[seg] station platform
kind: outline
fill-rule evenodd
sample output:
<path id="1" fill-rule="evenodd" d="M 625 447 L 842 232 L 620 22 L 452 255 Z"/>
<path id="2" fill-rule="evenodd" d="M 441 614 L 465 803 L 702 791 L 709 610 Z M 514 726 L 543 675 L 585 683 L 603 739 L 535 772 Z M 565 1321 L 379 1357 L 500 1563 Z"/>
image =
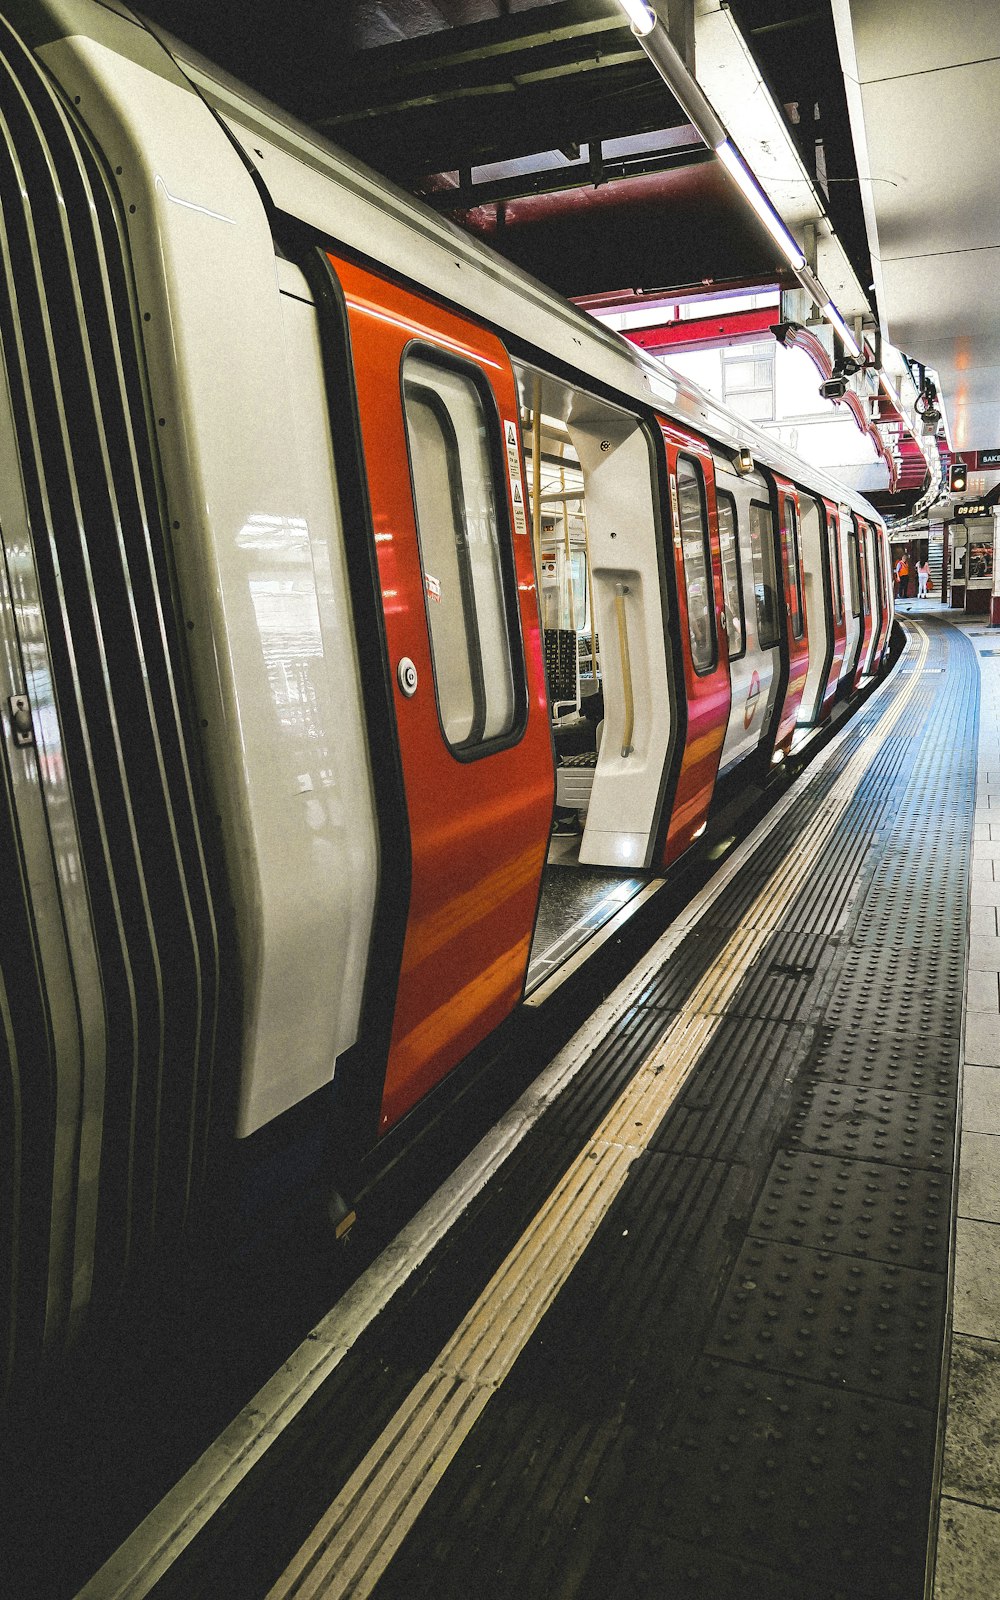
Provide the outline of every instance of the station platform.
<path id="1" fill-rule="evenodd" d="M 888 678 L 725 863 L 625 981 L 82 1592 L 79 1600 L 334 1600 L 545 1596 L 547 1600 L 815 1599 L 986 1600 L 1000 1584 L 1000 928 L 1000 640 L 982 624 L 958 626 L 935 603 L 900 607 L 908 645 Z"/>

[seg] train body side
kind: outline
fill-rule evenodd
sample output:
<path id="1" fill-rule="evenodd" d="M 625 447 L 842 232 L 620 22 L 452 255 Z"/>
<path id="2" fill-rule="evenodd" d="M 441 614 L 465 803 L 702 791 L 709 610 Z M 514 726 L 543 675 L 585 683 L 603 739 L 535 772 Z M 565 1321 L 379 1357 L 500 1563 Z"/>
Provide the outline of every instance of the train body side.
<path id="1" fill-rule="evenodd" d="M 28 697 L 29 738 L 8 714 L 2 819 L 20 887 L 4 945 L 8 1189 L 0 1192 L 0 1289 L 11 1308 L 7 1380 L 73 1340 L 95 1295 L 112 1302 L 139 1259 L 177 1237 L 212 1181 L 215 1154 L 309 1103 L 354 1157 L 398 1121 L 518 1005 L 524 986 L 555 789 L 532 530 L 526 418 L 543 412 L 572 444 L 589 500 L 608 712 L 581 861 L 649 870 L 671 865 L 705 829 L 720 773 L 778 758 L 884 661 L 892 615 L 886 537 L 869 507 L 440 222 L 113 9 L 55 3 L 15 6 L 23 32 L 2 24 L 6 312 L 0 322 L 0 523 L 5 559 L 0 629 L 12 694 Z M 455 541 L 433 544 L 433 526 L 452 518 L 465 554 L 452 573 Z M 748 442 L 757 464 L 742 482 L 732 458 Z"/>

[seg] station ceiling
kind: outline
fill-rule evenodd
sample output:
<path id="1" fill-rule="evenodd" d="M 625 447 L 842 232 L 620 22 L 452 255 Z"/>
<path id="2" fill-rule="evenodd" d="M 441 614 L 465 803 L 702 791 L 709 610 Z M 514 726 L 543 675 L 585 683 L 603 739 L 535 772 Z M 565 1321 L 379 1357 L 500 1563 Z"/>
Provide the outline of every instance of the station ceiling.
<path id="1" fill-rule="evenodd" d="M 560 292 L 574 297 L 661 296 L 792 281 L 774 243 L 724 175 L 651 65 L 614 0 L 284 0 L 280 7 L 260 0 L 153 0 L 143 8 L 151 19 L 490 243 Z M 957 79 L 919 82 L 920 74 L 952 70 L 958 60 L 998 63 L 985 8 L 975 0 L 952 0 L 947 29 L 934 0 L 673 0 L 658 0 L 676 42 L 692 65 L 695 13 L 729 12 L 776 106 L 853 273 L 893 341 L 915 359 L 942 366 L 942 389 L 952 414 L 965 373 L 962 432 L 955 444 L 973 449 L 1000 445 L 1000 331 L 972 262 L 943 282 L 929 257 L 941 254 L 939 196 L 948 176 L 936 130 L 935 94 L 963 94 Z M 962 253 L 965 234 L 1000 250 L 997 206 L 978 204 L 974 216 L 949 211 L 950 245 Z M 1000 85 L 987 74 L 977 91 L 1000 106 Z M 987 181 L 972 160 L 962 190 Z M 980 351 L 993 370 L 969 379 Z M 964 146 L 978 160 L 987 153 L 975 138 Z"/>
<path id="2" fill-rule="evenodd" d="M 338 5 L 292 0 L 278 7 L 255 0 L 219 0 L 210 8 L 185 0 L 152 0 L 146 14 L 379 170 L 485 236 L 501 251 L 568 296 L 591 295 L 626 288 L 647 292 L 773 281 L 785 266 L 768 235 L 740 200 L 647 58 L 614 0 L 345 0 Z M 830 0 L 742 0 L 738 18 L 781 104 L 785 104 L 810 171 L 815 170 L 817 141 L 822 141 L 835 225 L 865 286 L 872 281 Z M 691 43 L 690 0 L 666 6 L 675 38 Z"/>

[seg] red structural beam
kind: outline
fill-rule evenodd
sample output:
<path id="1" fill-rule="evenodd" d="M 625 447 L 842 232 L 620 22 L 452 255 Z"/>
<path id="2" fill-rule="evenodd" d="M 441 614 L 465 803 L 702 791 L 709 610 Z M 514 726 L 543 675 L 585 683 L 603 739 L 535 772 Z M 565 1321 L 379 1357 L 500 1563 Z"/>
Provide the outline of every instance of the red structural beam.
<path id="1" fill-rule="evenodd" d="M 780 319 L 780 307 L 774 305 L 757 309 L 739 311 L 696 319 L 680 319 L 645 327 L 623 330 L 624 336 L 643 350 L 689 350 L 761 340 Z"/>

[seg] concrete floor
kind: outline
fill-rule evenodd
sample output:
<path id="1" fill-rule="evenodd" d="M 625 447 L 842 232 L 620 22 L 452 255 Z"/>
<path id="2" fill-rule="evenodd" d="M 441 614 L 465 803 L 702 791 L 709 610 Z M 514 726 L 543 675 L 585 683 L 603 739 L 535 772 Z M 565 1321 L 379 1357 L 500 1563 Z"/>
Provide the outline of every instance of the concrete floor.
<path id="1" fill-rule="evenodd" d="M 970 635 L 976 653 L 981 682 L 977 793 L 972 862 L 971 911 L 963 1043 L 963 1079 L 958 1212 L 955 1247 L 951 1353 L 934 1593 L 935 1600 L 995 1600 L 1000 1593 L 1000 921 L 1000 630 L 989 631 L 986 620 L 955 613 L 948 618 Z M 940 610 L 938 602 L 903 603 L 901 613 Z"/>

